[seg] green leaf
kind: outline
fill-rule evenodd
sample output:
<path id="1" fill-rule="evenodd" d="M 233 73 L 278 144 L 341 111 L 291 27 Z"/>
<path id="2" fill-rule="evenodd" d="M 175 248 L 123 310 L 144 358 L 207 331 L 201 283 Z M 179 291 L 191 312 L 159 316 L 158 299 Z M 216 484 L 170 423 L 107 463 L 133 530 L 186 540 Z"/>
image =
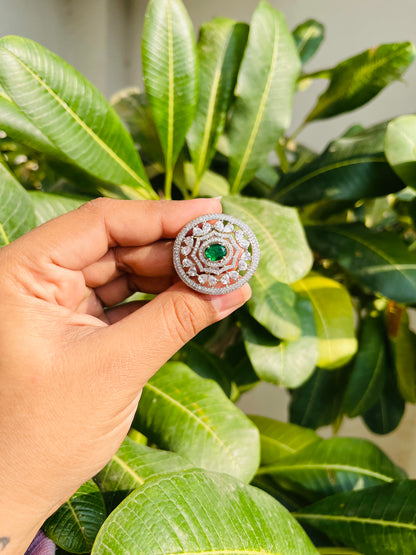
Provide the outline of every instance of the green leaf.
<path id="1" fill-rule="evenodd" d="M 257 469 L 259 462 L 259 439 L 257 429 L 249 420 L 225 395 L 217 383 L 199 377 L 185 364 L 178 362 L 170 362 L 163 366 L 144 388 L 134 426 L 159 446 L 181 454 L 197 466 L 211 470 L 226 472 L 244 481 L 249 481 Z"/>
<path id="2" fill-rule="evenodd" d="M 291 454 L 316 441 L 322 440 L 314 431 L 293 424 L 282 422 L 266 417 L 255 415 L 250 415 L 250 418 L 258 428 L 260 433 L 261 451 L 261 466 L 273 464 L 286 456 L 286 455 Z"/>
<path id="3" fill-rule="evenodd" d="M 144 484 L 147 480 L 172 472 L 178 472 L 194 466 L 176 453 L 155 449 L 142 445 L 127 437 L 117 452 L 102 470 L 98 474 L 95 479 L 106 500 L 109 510 L 113 510 L 130 492 Z"/>
<path id="4" fill-rule="evenodd" d="M 63 195 L 53 194 L 35 191 L 30 191 L 29 195 L 33 205 L 36 219 L 36 225 L 40 225 L 45 222 L 51 219 L 66 213 L 77 208 L 89 200 L 88 197 Z"/>
<path id="5" fill-rule="evenodd" d="M 384 386 L 386 380 L 389 364 L 388 355 L 386 349 L 386 335 L 380 317 L 372 317 L 371 315 L 363 319 L 361 324 L 359 344 L 359 349 L 353 365 L 352 370 L 344 398 L 344 409 L 347 415 L 352 418 L 365 413 L 378 401 Z"/>
<path id="6" fill-rule="evenodd" d="M 149 185 L 141 162 L 135 150 L 132 140 L 114 111 L 100 92 L 78 72 L 63 60 L 42 46 L 28 39 L 10 36 L 0 39 L 0 81 L 7 93 L 24 114 L 67 159 L 95 177 L 114 184 L 123 185 L 126 197 L 147 198 L 156 198 L 156 195 Z"/>
<path id="7" fill-rule="evenodd" d="M 134 141 L 139 147 L 142 154 L 150 161 L 160 163 L 163 168 L 164 160 L 164 156 L 155 124 L 147 99 L 146 94 L 136 87 L 131 87 L 120 91 L 113 96 L 111 102 L 115 110 L 126 125 Z"/>
<path id="8" fill-rule="evenodd" d="M 256 374 L 248 357 L 246 351 L 243 341 L 236 341 L 226 350 L 224 362 L 225 364 L 226 371 L 233 388 L 231 398 L 234 402 L 239 398 L 240 394 L 249 391 L 258 384 L 260 380 Z"/>
<path id="9" fill-rule="evenodd" d="M 388 368 L 384 386 L 374 405 L 366 412 L 362 416 L 363 420 L 366 425 L 373 433 L 382 434 L 386 434 L 392 432 L 400 423 L 405 410 L 405 402 L 398 389 L 397 385 L 396 374 L 394 368 Z"/>
<path id="10" fill-rule="evenodd" d="M 414 253 L 410 251 L 400 236 L 392 232 L 376 232 L 368 229 L 360 223 L 326 226 L 307 226 L 306 231 L 311 247 L 322 256 L 335 259 L 342 267 L 370 289 L 398 302 L 409 303 L 416 303 L 416 265 Z"/>
<path id="11" fill-rule="evenodd" d="M 309 19 L 296 27 L 292 33 L 301 62 L 305 64 L 311 59 L 319 48 L 324 38 L 325 30 L 323 25 L 319 22 L 313 19 Z"/>
<path id="12" fill-rule="evenodd" d="M 289 126 L 296 80 L 300 69 L 300 63 L 294 42 L 282 14 L 262 0 L 254 12 L 250 27 L 248 42 L 241 65 L 235 92 L 236 97 L 228 133 L 230 160 L 229 178 L 232 194 L 237 193 L 253 178 L 258 168 L 266 162 L 269 153 L 274 147 L 285 129 Z"/>
<path id="13" fill-rule="evenodd" d="M 416 403 L 416 334 L 411 331 L 409 327 L 409 317 L 406 309 L 402 314 L 396 336 L 391 338 L 391 342 L 397 376 L 398 387 L 403 398 L 407 401 L 412 403 Z"/>
<path id="14" fill-rule="evenodd" d="M 390 83 L 399 79 L 412 62 L 415 55 L 415 47 L 409 42 L 386 44 L 365 51 L 340 63 L 336 67 L 325 72 L 330 81 L 328 87 L 319 98 L 316 105 L 308 116 L 306 121 L 329 118 L 339 114 L 353 110 L 368 102 L 378 94 Z"/>
<path id="15" fill-rule="evenodd" d="M 167 186 L 166 196 L 170 198 L 170 183 L 175 163 L 184 144 L 186 135 L 194 118 L 197 101 L 197 88 L 198 76 L 195 40 L 192 24 L 181 0 L 152 0 L 147 7 L 143 29 L 142 60 L 145 87 L 148 100 L 158 132 L 165 158 Z"/>
<path id="16" fill-rule="evenodd" d="M 289 408 L 290 422 L 306 427 L 314 429 L 330 424 L 339 419 L 342 408 L 342 401 L 347 379 L 347 373 L 345 368 L 330 371 L 317 368 L 307 382 L 297 389 L 292 392 L 292 397 Z"/>
<path id="17" fill-rule="evenodd" d="M 54 146 L 44 134 L 34 125 L 31 122 L 17 106 L 14 102 L 0 94 L 0 129 L 13 139 L 39 151 L 47 154 L 56 155 L 60 154 Z"/>
<path id="18" fill-rule="evenodd" d="M 282 177 L 278 184 L 273 199 L 284 204 L 299 206 L 315 202 L 323 199 L 356 201 L 361 199 L 378 197 L 396 192 L 404 187 L 404 183 L 395 174 L 390 167 L 384 154 L 384 141 L 387 123 L 383 123 L 355 134 L 344 136 L 330 143 L 323 153 L 302 166 L 299 170 L 289 172 Z"/>
<path id="19" fill-rule="evenodd" d="M 27 192 L 17 180 L 7 167 L 0 154 L 0 247 L 5 246 L 23 234 L 31 230 L 35 225 L 35 216 L 30 198 Z"/>
<path id="20" fill-rule="evenodd" d="M 212 171 L 208 170 L 204 173 L 198 182 L 193 164 L 186 161 L 183 164 L 183 184 L 178 179 L 178 171 L 179 161 L 176 167 L 174 178 L 175 183 L 179 186 L 181 185 L 183 189 L 194 191 L 197 186 L 199 190 L 199 196 L 216 197 L 229 195 L 229 185 L 226 179 L 222 176 Z"/>
<path id="21" fill-rule="evenodd" d="M 72 553 L 85 553 L 90 552 L 97 534 L 104 522 L 106 517 L 106 511 L 102 495 L 97 485 L 91 479 L 81 486 L 73 496 L 65 503 L 44 523 L 43 528 L 45 534 L 61 548 Z"/>
<path id="22" fill-rule="evenodd" d="M 295 309 L 296 296 L 293 290 L 287 285 L 277 280 L 266 271 L 257 271 L 251 279 L 250 284 L 252 291 L 252 296 L 247 304 L 249 311 L 253 318 L 259 322 L 272 334 L 276 337 L 293 341 L 299 338 L 301 333 L 301 325 L 299 317 Z"/>
<path id="23" fill-rule="evenodd" d="M 290 388 L 296 388 L 303 384 L 310 376 L 315 368 L 318 355 L 318 340 L 316 336 L 315 324 L 310 303 L 301 299 L 298 306 L 302 329 L 302 334 L 296 341 L 280 341 L 273 336 L 264 328 L 250 318 L 242 318 L 242 324 L 243 337 L 248 355 L 257 374 L 262 380 Z"/>
<path id="24" fill-rule="evenodd" d="M 286 283 L 291 283 L 303 277 L 310 269 L 312 265 L 312 255 L 305 238 L 304 232 L 296 210 L 282 206 L 267 200 L 236 196 L 229 196 L 221 200 L 225 213 L 231 214 L 243 220 L 254 232 L 259 242 L 261 251 L 261 258 L 256 274 L 268 273 L 277 280 Z"/>
<path id="25" fill-rule="evenodd" d="M 374 555 L 413 555 L 416 550 L 416 517 L 414 508 L 416 503 L 416 480 L 402 480 L 391 484 L 383 485 L 360 491 L 338 494 L 320 501 L 296 513 L 296 518 L 303 524 L 312 526 L 322 531 L 334 541 L 353 546 L 362 553 Z"/>
<path id="26" fill-rule="evenodd" d="M 227 397 L 230 397 L 231 393 L 231 384 L 229 379 L 228 379 L 224 361 L 217 356 L 206 349 L 195 341 L 190 341 L 183 347 L 179 353 L 179 359 L 190 367 L 195 372 L 200 376 L 206 379 L 213 379 L 220 385 Z"/>
<path id="27" fill-rule="evenodd" d="M 262 467 L 259 472 L 263 474 L 269 474 L 279 479 L 287 479 L 307 490 L 322 496 L 330 495 L 342 491 L 361 489 L 407 477 L 404 471 L 395 465 L 379 448 L 369 441 L 363 439 L 334 437 L 333 438 L 312 443 L 270 465 Z"/>
<path id="28" fill-rule="evenodd" d="M 310 300 L 312 304 L 318 340 L 318 359 L 317 363 L 321 368 L 330 369 L 336 368 L 344 365 L 350 360 L 357 350 L 357 341 L 355 337 L 353 308 L 349 293 L 343 286 L 334 280 L 312 273 L 292 285 L 293 289 L 301 296 Z"/>
<path id="29" fill-rule="evenodd" d="M 237 76 L 238 70 L 247 40 L 248 30 L 248 25 L 225 18 L 216 18 L 201 26 L 197 49 L 199 64 L 199 95 L 196 115 L 187 135 L 187 141 L 195 169 L 196 178 L 198 182 L 212 160 L 218 140 L 224 129 L 228 109 L 232 98 Z M 195 197 L 199 191 L 194 191 Z"/>
<path id="30" fill-rule="evenodd" d="M 416 188 L 416 115 L 407 115 L 401 116 L 391 121 L 387 127 L 385 139 L 385 152 L 387 159 L 394 170 L 401 179 L 409 186 Z"/>
<path id="31" fill-rule="evenodd" d="M 229 476 L 196 470 L 191 470 L 180 474 L 172 474 L 150 481 L 132 493 L 108 518 L 95 542 L 92 555 L 123 555 L 127 553 L 161 555 L 173 554 L 202 555 L 227 553 L 235 555 L 259 555 L 263 553 L 271 555 L 291 554 L 302 555 L 319 555 L 304 532 L 287 510 L 271 497 L 262 491 L 241 483 Z"/>

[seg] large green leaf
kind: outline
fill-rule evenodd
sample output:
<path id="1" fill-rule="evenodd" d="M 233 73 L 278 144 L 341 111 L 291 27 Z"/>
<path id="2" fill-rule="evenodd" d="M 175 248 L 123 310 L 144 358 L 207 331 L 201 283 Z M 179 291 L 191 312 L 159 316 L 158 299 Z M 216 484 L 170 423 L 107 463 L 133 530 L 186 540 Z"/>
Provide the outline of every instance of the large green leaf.
<path id="1" fill-rule="evenodd" d="M 407 311 L 403 311 L 400 320 L 396 335 L 391 338 L 391 342 L 397 376 L 398 386 L 401 394 L 405 400 L 412 403 L 416 403 L 416 334 L 409 329 L 409 317 Z"/>
<path id="2" fill-rule="evenodd" d="M 195 169 L 197 184 L 214 156 L 217 141 L 224 129 L 228 110 L 235 86 L 238 70 L 247 40 L 248 26 L 242 23 L 238 23 L 226 18 L 216 18 L 211 21 L 202 25 L 197 47 L 199 63 L 199 95 L 196 115 L 187 136 L 187 141 Z M 194 190 L 195 195 L 199 192 Z"/>
<path id="3" fill-rule="evenodd" d="M 179 362 L 171 362 L 164 365 L 144 388 L 135 420 L 135 427 L 159 446 L 181 454 L 197 466 L 211 470 L 226 472 L 248 482 L 257 470 L 260 451 L 258 430 L 249 420 L 226 396 L 217 383 L 200 377 L 184 364 Z"/>
<path id="4" fill-rule="evenodd" d="M 342 401 L 345 389 L 348 373 L 344 368 L 329 371 L 323 369 L 317 368 L 308 381 L 299 388 L 293 391 L 289 408 L 290 422 L 303 426 L 314 429 L 333 423 L 340 418 L 342 411 Z"/>
<path id="5" fill-rule="evenodd" d="M 307 226 L 306 231 L 311 247 L 322 256 L 334 259 L 349 272 L 370 289 L 398 302 L 409 303 L 416 302 L 416 263 L 414 254 L 408 248 L 400 236 L 392 232 L 376 232 L 368 229 L 360 223 L 346 224 L 322 226 Z"/>
<path id="6" fill-rule="evenodd" d="M 0 247 L 5 246 L 21 235 L 32 229 L 35 225 L 35 216 L 30 197 L 27 192 L 17 180 L 7 167 L 0 155 Z"/>
<path id="7" fill-rule="evenodd" d="M 400 423 L 405 411 L 405 402 L 398 389 L 395 368 L 388 368 L 384 386 L 375 403 L 369 410 L 362 415 L 362 418 L 367 427 L 373 432 L 379 434 L 387 434 L 393 431 Z"/>
<path id="8" fill-rule="evenodd" d="M 95 479 L 103 495 L 110 510 L 114 509 L 131 491 L 139 487 L 151 478 L 169 473 L 182 471 L 193 467 L 193 465 L 177 454 L 148 447 L 137 442 L 127 437 L 117 452 L 102 470 L 98 474 Z"/>
<path id="9" fill-rule="evenodd" d="M 279 479 L 287 479 L 299 485 L 305 489 L 321 496 L 330 495 L 338 492 L 364 488 L 407 477 L 404 471 L 398 467 L 377 447 L 372 443 L 364 439 L 335 437 L 330 439 L 311 443 L 302 449 L 260 469 L 259 473 L 271 475 Z"/>
<path id="10" fill-rule="evenodd" d="M 294 341 L 281 341 L 275 337 L 251 318 L 242 318 L 242 328 L 245 345 L 248 355 L 257 374 L 262 380 L 291 388 L 299 387 L 309 378 L 315 368 L 318 357 L 318 342 L 311 304 L 306 300 L 300 299 L 296 306 L 300 317 L 302 335 Z"/>
<path id="11" fill-rule="evenodd" d="M 151 108 L 165 157 L 166 179 L 166 195 L 170 198 L 170 185 L 174 165 L 184 144 L 186 135 L 194 117 L 197 101 L 197 88 L 198 78 L 196 48 L 193 28 L 185 8 L 181 0 L 151 0 L 147 7 L 143 29 L 142 60 L 144 80 L 147 97 Z"/>
<path id="12" fill-rule="evenodd" d="M 342 62 L 332 69 L 319 73 L 330 80 L 328 87 L 319 98 L 315 106 L 307 117 L 307 121 L 332 117 L 339 114 L 356 109 L 369 101 L 378 94 L 382 89 L 393 81 L 399 79 L 414 59 L 415 48 L 410 42 L 386 44 L 370 49 Z"/>
<path id="13" fill-rule="evenodd" d="M 289 126 L 295 85 L 300 68 L 300 64 L 293 38 L 288 29 L 283 15 L 262 0 L 254 12 L 250 27 L 248 42 L 240 68 L 235 93 L 236 97 L 228 134 L 230 159 L 229 178 L 232 193 L 237 193 L 253 178 L 258 168 L 267 161 L 268 154 L 274 147 L 285 129 Z"/>
<path id="14" fill-rule="evenodd" d="M 304 64 L 311 58 L 312 58 L 320 46 L 324 38 L 325 29 L 321 23 L 313 19 L 309 19 L 296 27 L 292 32 L 301 62 Z"/>
<path id="15" fill-rule="evenodd" d="M 302 529 L 286 509 L 264 492 L 241 483 L 229 476 L 196 470 L 191 470 L 180 474 L 172 474 L 151 480 L 131 494 L 110 516 L 102 528 L 92 551 L 93 555 L 115 555 L 138 554 L 166 555 L 170 554 L 205 555 L 215 554 L 252 555 L 263 554 L 276 555 L 317 555 L 318 553 Z"/>
<path id="16" fill-rule="evenodd" d="M 78 554 L 90 552 L 96 536 L 104 522 L 106 517 L 106 511 L 103 497 L 97 485 L 91 479 L 79 488 L 75 494 L 65 503 L 44 523 L 43 528 L 45 534 L 64 550 Z"/>
<path id="17" fill-rule="evenodd" d="M 303 524 L 312 526 L 320 530 L 335 541 L 340 541 L 346 545 L 354 546 L 357 550 L 366 555 L 413 555 L 416 551 L 416 515 L 415 511 L 416 497 L 416 480 L 402 480 L 394 483 L 370 488 L 365 490 L 334 495 L 318 502 L 296 513 L 296 518 Z"/>
<path id="18" fill-rule="evenodd" d="M 32 202 L 36 219 L 36 225 L 39 225 L 51 219 L 66 213 L 77 208 L 90 199 L 86 197 L 78 196 L 61 195 L 34 191 L 30 191 L 29 196 Z"/>
<path id="19" fill-rule="evenodd" d="M 316 441 L 322 440 L 314 431 L 293 424 L 282 422 L 266 417 L 255 415 L 250 415 L 250 418 L 258 428 L 260 433 L 261 451 L 261 465 L 263 466 L 272 464 L 289 454 L 291 454 Z"/>
<path id="20" fill-rule="evenodd" d="M 59 155 L 60 153 L 43 133 L 34 125 L 31 122 L 17 106 L 14 102 L 0 94 L 0 129 L 13 139 L 35 149 L 41 152 L 53 155 Z"/>
<path id="21" fill-rule="evenodd" d="M 252 291 L 252 296 L 247 304 L 250 314 L 272 334 L 276 337 L 293 341 L 299 338 L 301 333 L 301 322 L 295 308 L 296 295 L 291 287 L 277 280 L 265 270 L 261 270 L 256 272 L 251 279 L 250 284 Z"/>
<path id="22" fill-rule="evenodd" d="M 355 358 L 344 399 L 344 410 L 349 417 L 354 417 L 365 413 L 376 403 L 383 389 L 386 380 L 389 363 L 386 347 L 386 336 L 383 325 L 379 317 L 368 316 L 362 320 L 360 333 L 359 348 L 356 358 Z"/>
<path id="23" fill-rule="evenodd" d="M 312 273 L 292 285 L 293 289 L 301 296 L 310 300 L 312 304 L 318 340 L 318 358 L 317 363 L 321 368 L 330 369 L 345 365 L 357 351 L 357 341 L 355 337 L 353 307 L 348 291 L 340 284 L 334 280 Z"/>
<path id="24" fill-rule="evenodd" d="M 164 165 L 164 156 L 155 124 L 147 99 L 146 94 L 139 89 L 131 87 L 120 91 L 111 99 L 111 103 L 116 111 L 127 127 L 135 142 L 139 147 L 141 153 L 150 161 Z"/>
<path id="25" fill-rule="evenodd" d="M 261 275 L 263 270 L 278 280 L 285 283 L 291 283 L 303 277 L 310 269 L 312 265 L 312 255 L 305 238 L 304 232 L 296 210 L 282 206 L 267 200 L 236 196 L 222 198 L 222 203 L 225 213 L 231 214 L 241 219 L 253 230 L 260 244 L 261 256 L 257 272 Z"/>
<path id="26" fill-rule="evenodd" d="M 286 173 L 279 181 L 273 199 L 284 204 L 300 206 L 323 199 L 356 201 L 361 199 L 382 196 L 395 192 L 403 188 L 404 184 L 391 169 L 383 152 L 386 127 L 385 123 L 352 135 L 344 136 L 330 143 L 323 153 L 302 166 L 299 170 Z"/>
<path id="27" fill-rule="evenodd" d="M 0 81 L 7 93 L 24 114 L 67 159 L 92 175 L 102 180 L 124 186 L 126 197 L 147 198 L 156 198 L 156 195 L 149 185 L 141 162 L 135 150 L 133 142 L 114 111 L 100 92 L 78 72 L 63 60 L 42 46 L 28 39 L 10 36 L 0 39 Z"/>
<path id="28" fill-rule="evenodd" d="M 390 122 L 387 128 L 385 139 L 385 153 L 388 160 L 393 169 L 408 186 L 416 187 L 416 115 L 399 116 Z"/>

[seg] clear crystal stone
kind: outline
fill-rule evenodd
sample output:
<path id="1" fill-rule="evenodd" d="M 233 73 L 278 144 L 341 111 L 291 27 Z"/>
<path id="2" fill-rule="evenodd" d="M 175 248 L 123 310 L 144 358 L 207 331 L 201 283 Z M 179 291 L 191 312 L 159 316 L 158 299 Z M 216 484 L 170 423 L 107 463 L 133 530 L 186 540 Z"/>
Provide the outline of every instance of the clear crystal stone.
<path id="1" fill-rule="evenodd" d="M 217 284 L 217 278 L 214 276 L 209 276 L 208 279 L 208 284 L 211 286 L 213 286 Z"/>
<path id="2" fill-rule="evenodd" d="M 202 232 L 203 234 L 207 234 L 212 228 L 211 224 L 208 222 L 204 222 L 202 228 Z"/>
<path id="3" fill-rule="evenodd" d="M 190 246 L 185 246 L 181 248 L 181 253 L 186 256 L 191 253 L 191 249 L 192 250 Z"/>
<path id="4" fill-rule="evenodd" d="M 238 280 L 240 276 L 239 272 L 238 272 L 234 270 L 232 271 L 230 271 L 228 275 L 229 275 L 230 279 L 232 279 L 234 281 Z"/>
<path id="5" fill-rule="evenodd" d="M 201 285 L 205 284 L 208 278 L 209 277 L 205 274 L 202 274 L 198 276 L 198 281 Z"/>
<path id="6" fill-rule="evenodd" d="M 230 233 L 234 231 L 234 227 L 233 224 L 229 223 L 227 223 L 224 228 L 223 231 L 225 233 Z"/>
<path id="7" fill-rule="evenodd" d="M 225 285 L 228 285 L 230 281 L 230 278 L 228 274 L 223 275 L 220 279 L 221 283 Z"/>
<path id="8" fill-rule="evenodd" d="M 186 246 L 192 247 L 194 241 L 192 236 L 188 236 L 184 238 L 184 242 Z"/>
<path id="9" fill-rule="evenodd" d="M 195 266 L 192 267 L 188 270 L 187 275 L 189 275 L 191 277 L 195 277 L 197 275 L 197 271 Z"/>
<path id="10" fill-rule="evenodd" d="M 242 260 L 240 260 L 238 265 L 239 269 L 240 270 L 242 271 L 247 270 L 248 266 L 246 261 Z"/>
<path id="11" fill-rule="evenodd" d="M 196 237 L 202 236 L 203 234 L 203 233 L 202 229 L 198 227 L 194 227 L 193 230 L 193 235 Z"/>
<path id="12" fill-rule="evenodd" d="M 240 259 L 243 260 L 249 260 L 251 259 L 251 255 L 248 251 L 244 251 L 241 256 Z"/>
<path id="13" fill-rule="evenodd" d="M 214 227 L 216 231 L 221 232 L 224 230 L 224 225 L 222 221 L 220 220 L 219 220 L 215 223 Z"/>
<path id="14" fill-rule="evenodd" d="M 186 258 L 182 261 L 183 268 L 184 267 L 189 267 L 193 265 L 192 261 L 190 259 Z"/>

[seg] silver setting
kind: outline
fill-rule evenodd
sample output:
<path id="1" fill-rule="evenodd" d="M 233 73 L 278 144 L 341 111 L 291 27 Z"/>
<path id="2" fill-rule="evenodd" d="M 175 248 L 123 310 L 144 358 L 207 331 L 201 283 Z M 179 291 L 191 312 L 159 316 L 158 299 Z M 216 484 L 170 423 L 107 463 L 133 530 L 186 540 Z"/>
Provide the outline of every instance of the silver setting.
<path id="1" fill-rule="evenodd" d="M 225 214 L 207 214 L 193 220 L 182 228 L 175 240 L 173 251 L 173 260 L 175 269 L 181 280 L 189 287 L 204 294 L 219 295 L 228 293 L 240 287 L 250 279 L 257 268 L 260 257 L 260 248 L 256 237 L 252 230 L 243 222 L 233 216 Z M 227 249 L 227 253 L 221 260 L 213 261 L 205 258 L 205 251 L 211 244 L 221 244 Z"/>

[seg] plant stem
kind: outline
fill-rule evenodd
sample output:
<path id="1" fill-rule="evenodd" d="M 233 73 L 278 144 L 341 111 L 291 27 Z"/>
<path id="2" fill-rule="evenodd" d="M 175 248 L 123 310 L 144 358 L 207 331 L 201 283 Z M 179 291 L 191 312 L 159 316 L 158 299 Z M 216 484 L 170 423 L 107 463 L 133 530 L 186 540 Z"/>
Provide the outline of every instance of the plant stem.
<path id="1" fill-rule="evenodd" d="M 194 185 L 192 191 L 192 198 L 196 198 L 199 194 L 199 190 L 200 186 L 201 176 L 196 176 Z"/>
<path id="2" fill-rule="evenodd" d="M 166 168 L 165 179 L 165 187 L 164 191 L 165 199 L 170 200 L 172 199 L 172 183 L 173 171 L 171 166 L 170 165 Z"/>
<path id="3" fill-rule="evenodd" d="M 286 173 L 289 171 L 289 163 L 286 155 L 285 148 L 286 141 L 285 140 L 285 144 L 279 140 L 276 146 L 275 150 L 279 158 L 280 163 L 280 167 L 283 172 Z"/>
<path id="4" fill-rule="evenodd" d="M 307 123 L 307 121 L 305 121 L 297 128 L 287 140 L 287 143 L 291 141 L 294 141 L 298 135 L 302 132 L 305 127 Z"/>

